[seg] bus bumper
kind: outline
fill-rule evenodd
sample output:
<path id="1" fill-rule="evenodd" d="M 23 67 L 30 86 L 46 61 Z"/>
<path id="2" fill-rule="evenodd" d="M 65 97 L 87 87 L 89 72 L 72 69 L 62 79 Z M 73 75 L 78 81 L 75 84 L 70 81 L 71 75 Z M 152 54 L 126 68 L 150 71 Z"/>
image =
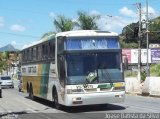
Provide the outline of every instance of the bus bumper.
<path id="1" fill-rule="evenodd" d="M 121 91 L 123 92 L 114 92 L 100 93 L 96 93 L 80 94 L 69 94 L 65 96 L 65 106 L 76 106 L 85 105 L 100 104 L 115 103 L 124 102 L 125 96 L 125 91 Z"/>

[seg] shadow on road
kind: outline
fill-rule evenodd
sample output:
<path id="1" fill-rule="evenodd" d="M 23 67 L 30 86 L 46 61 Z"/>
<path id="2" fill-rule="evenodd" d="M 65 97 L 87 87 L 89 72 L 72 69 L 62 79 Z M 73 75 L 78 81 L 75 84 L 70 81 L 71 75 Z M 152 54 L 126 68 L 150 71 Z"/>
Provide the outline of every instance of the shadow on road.
<path id="1" fill-rule="evenodd" d="M 71 108 L 65 107 L 69 109 L 65 110 L 66 112 L 71 113 L 76 113 L 89 112 L 93 112 L 104 111 L 119 110 L 125 110 L 125 107 L 119 106 L 120 105 L 107 104 L 103 104 L 99 105 L 90 105 L 75 107 L 69 107 Z"/>
<path id="2" fill-rule="evenodd" d="M 91 112 L 106 111 L 119 110 L 123 110 L 127 109 L 125 107 L 114 104 L 102 104 L 100 105 L 89 105 L 83 106 L 69 107 L 63 106 L 61 110 L 68 113 L 76 113 Z M 35 101 L 51 108 L 55 108 L 54 103 L 51 101 L 50 101 L 36 97 L 35 99 L 34 97 L 34 101 Z M 25 97 L 28 98 L 29 100 L 29 97 Z M 47 111 L 47 108 L 46 109 Z"/>

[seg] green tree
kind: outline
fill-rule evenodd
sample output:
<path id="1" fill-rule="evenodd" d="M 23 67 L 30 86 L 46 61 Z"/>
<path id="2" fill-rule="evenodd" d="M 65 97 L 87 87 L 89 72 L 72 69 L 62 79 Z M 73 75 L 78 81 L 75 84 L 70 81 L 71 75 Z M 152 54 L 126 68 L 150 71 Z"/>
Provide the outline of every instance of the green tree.
<path id="1" fill-rule="evenodd" d="M 135 36 L 134 31 L 137 26 L 138 28 L 138 23 L 132 23 L 124 27 L 122 31 L 122 35 L 126 38 L 123 40 L 127 43 L 138 43 L 138 37 Z M 137 35 L 138 35 L 138 34 L 137 33 Z"/>
<path id="2" fill-rule="evenodd" d="M 57 34 L 56 33 L 51 31 L 46 33 L 40 38 L 44 38 L 53 34 Z"/>
<path id="3" fill-rule="evenodd" d="M 131 28 L 132 29 L 134 30 L 136 26 L 137 28 L 139 24 L 138 22 L 136 23 L 132 23 L 128 25 L 123 28 L 121 36 L 122 38 L 121 44 L 122 42 L 122 47 L 125 46 L 123 47 L 137 48 L 135 47 L 139 45 L 135 45 L 139 43 L 138 42 L 139 38 L 134 36 L 134 32 L 129 29 Z M 158 17 L 151 20 L 152 21 L 149 25 L 149 43 L 160 43 L 160 17 Z M 141 48 L 146 48 L 146 29 L 144 28 L 142 28 L 142 33 L 141 44 Z M 130 28 L 128 28 L 129 26 Z"/>
<path id="4" fill-rule="evenodd" d="M 96 25 L 96 21 L 101 17 L 98 15 L 90 15 L 83 11 L 79 11 L 78 14 L 78 23 L 77 24 L 79 28 L 80 26 L 80 29 L 85 30 L 97 30 L 98 28 L 97 23 Z"/>
<path id="5" fill-rule="evenodd" d="M 7 76 L 8 74 L 8 67 L 9 69 L 11 68 L 7 66 L 10 66 L 9 62 L 10 56 L 10 52 L 6 51 L 4 53 L 3 51 L 2 57 L 3 55 L 2 64 L 2 68 L 3 70 L 7 70 Z"/>
<path id="6" fill-rule="evenodd" d="M 7 61 L 8 61 L 10 57 L 9 53 L 10 55 L 10 52 L 6 51 L 5 52 L 4 51 L 2 55 L 4 60 Z"/>
<path id="7" fill-rule="evenodd" d="M 2 75 L 2 71 L 7 69 L 7 63 L 3 58 L 2 53 L 0 53 L 0 72 Z"/>
<path id="8" fill-rule="evenodd" d="M 150 33 L 149 31 L 149 37 L 150 43 L 160 43 L 160 17 L 156 17 L 158 18 L 153 19 L 150 25 L 149 24 L 149 29 Z"/>
<path id="9" fill-rule="evenodd" d="M 0 72 L 2 75 L 2 71 L 7 69 L 7 63 L 4 61 L 0 61 Z"/>
<path id="10" fill-rule="evenodd" d="M 66 17 L 62 15 L 58 15 L 57 18 L 54 19 L 54 24 L 56 28 L 57 32 L 61 32 L 73 30 L 74 26 L 75 26 L 75 22 L 73 22 L 70 18 L 66 18 Z"/>

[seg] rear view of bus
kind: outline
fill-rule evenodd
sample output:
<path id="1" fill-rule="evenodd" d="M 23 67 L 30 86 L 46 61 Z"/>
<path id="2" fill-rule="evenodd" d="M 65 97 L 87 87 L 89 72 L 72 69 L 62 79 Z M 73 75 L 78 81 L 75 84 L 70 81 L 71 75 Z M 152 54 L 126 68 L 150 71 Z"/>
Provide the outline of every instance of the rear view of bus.
<path id="1" fill-rule="evenodd" d="M 103 104 L 112 103 L 123 102 L 125 97 L 125 87 L 123 71 L 122 66 L 122 58 L 121 49 L 119 44 L 118 35 L 115 33 L 111 32 L 99 31 L 87 30 L 85 31 L 73 31 L 58 33 L 56 36 L 56 54 L 55 59 L 57 66 L 58 82 L 60 83 L 55 83 L 55 87 L 58 91 L 56 92 L 55 101 L 56 104 L 60 104 L 68 106 L 88 105 L 97 104 Z"/>

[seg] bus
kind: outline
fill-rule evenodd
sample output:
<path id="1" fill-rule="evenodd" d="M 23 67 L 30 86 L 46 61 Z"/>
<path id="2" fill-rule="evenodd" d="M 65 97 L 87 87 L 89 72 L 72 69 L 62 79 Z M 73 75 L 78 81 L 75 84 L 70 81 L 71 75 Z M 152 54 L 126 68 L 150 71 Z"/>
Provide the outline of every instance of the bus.
<path id="1" fill-rule="evenodd" d="M 22 72 L 22 90 L 29 93 L 29 97 L 33 99 L 36 96 L 48 100 L 53 101 L 53 102 L 58 110 L 63 106 L 69 106 L 67 107 L 86 105 L 103 104 L 123 102 L 125 98 L 125 89 L 124 74 L 122 60 L 122 51 L 120 47 L 119 41 L 119 37 L 117 33 L 105 31 L 95 30 L 78 30 L 74 31 L 61 32 L 53 35 L 51 35 L 44 39 L 39 40 L 39 41 L 28 46 L 21 51 L 22 57 L 22 64 L 21 68 Z"/>

